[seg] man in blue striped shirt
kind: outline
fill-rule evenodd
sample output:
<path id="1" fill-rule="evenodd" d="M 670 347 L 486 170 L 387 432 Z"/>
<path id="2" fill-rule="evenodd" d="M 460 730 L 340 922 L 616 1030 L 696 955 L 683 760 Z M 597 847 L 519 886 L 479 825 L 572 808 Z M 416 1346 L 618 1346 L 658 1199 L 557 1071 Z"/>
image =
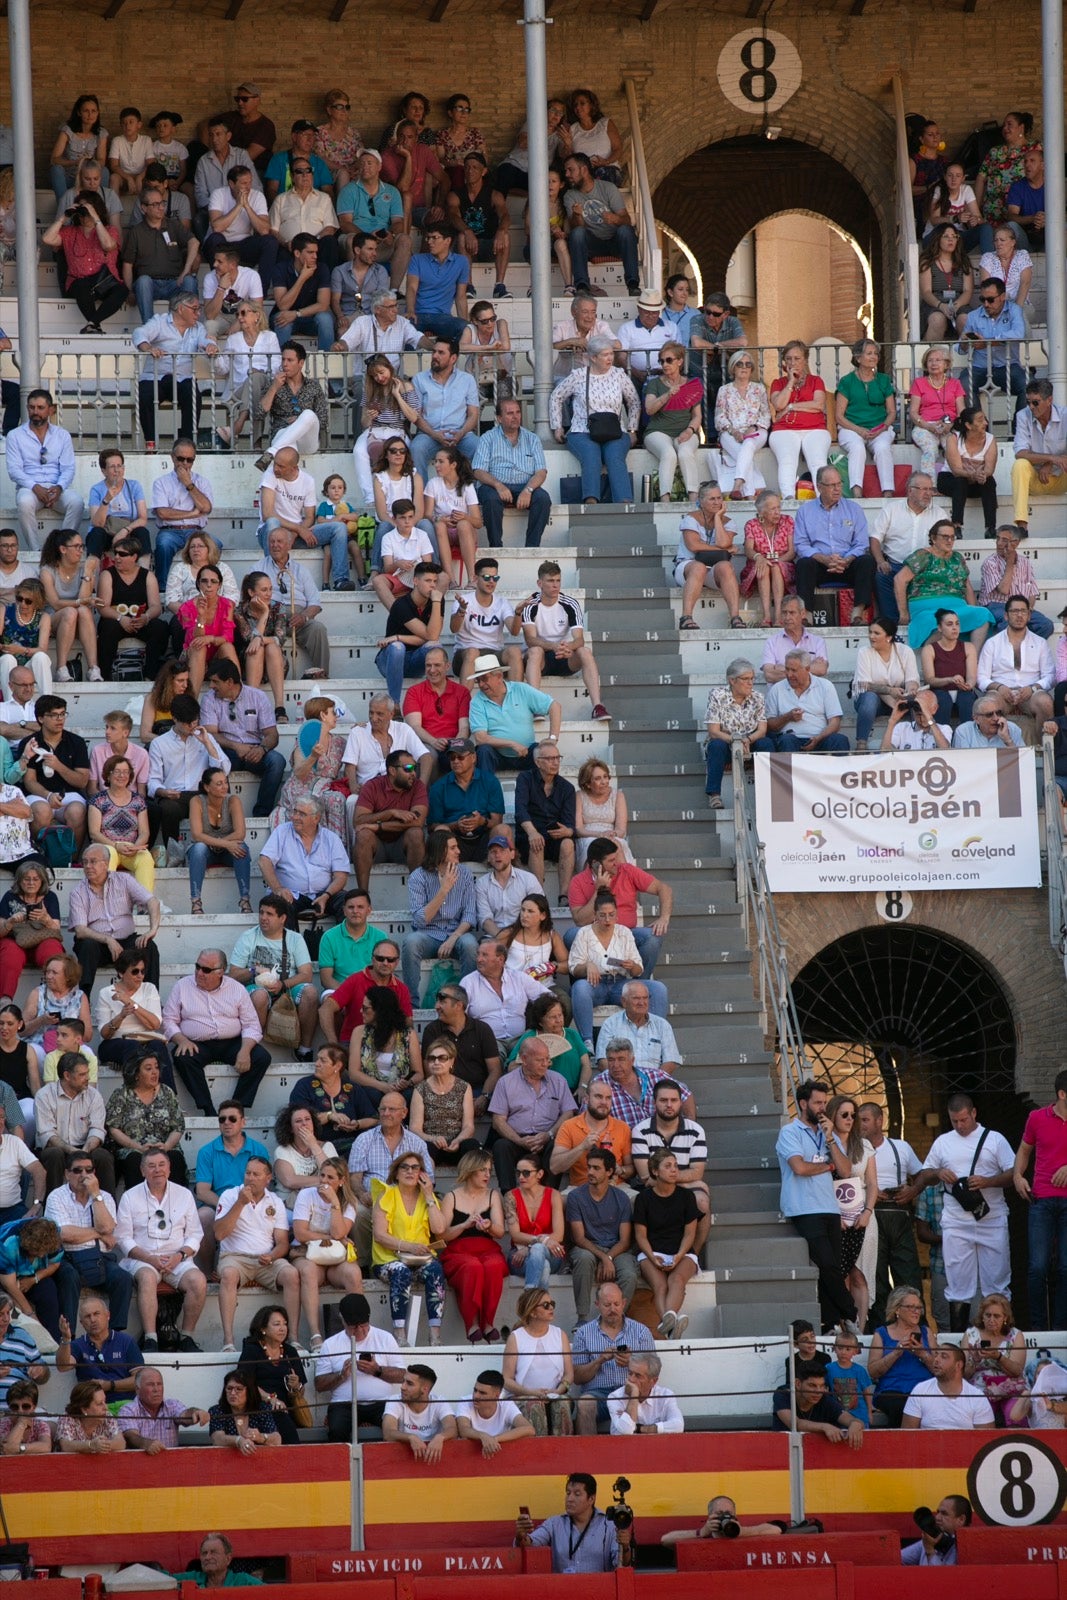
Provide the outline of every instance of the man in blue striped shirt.
<path id="1" fill-rule="evenodd" d="M 542 444 L 537 435 L 521 426 L 521 404 L 516 398 L 500 398 L 496 405 L 497 426 L 480 436 L 472 464 L 490 548 L 501 548 L 503 541 L 503 512 L 505 505 L 527 513 L 526 548 L 539 548 L 551 512 L 551 497 L 541 486 L 548 474 Z"/>

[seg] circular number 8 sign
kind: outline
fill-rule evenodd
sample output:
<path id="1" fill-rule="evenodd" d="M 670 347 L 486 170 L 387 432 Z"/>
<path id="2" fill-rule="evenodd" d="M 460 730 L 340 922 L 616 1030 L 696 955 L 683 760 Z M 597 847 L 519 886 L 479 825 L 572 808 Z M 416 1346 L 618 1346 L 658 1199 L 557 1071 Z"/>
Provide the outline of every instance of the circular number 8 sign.
<path id="1" fill-rule="evenodd" d="M 795 94 L 802 81 L 801 59 L 793 42 L 779 31 L 752 29 L 734 35 L 723 48 L 718 58 L 717 71 L 718 83 L 725 98 L 739 110 L 760 116 L 776 112 Z"/>
<path id="2" fill-rule="evenodd" d="M 1004 1527 L 1024 1527 L 1053 1521 L 1067 1498 L 1067 1473 L 1057 1455 L 1046 1445 L 1032 1435 L 1017 1434 L 1003 1437 L 982 1447 L 972 1460 L 968 1473 L 968 1494 L 977 1513 L 988 1524 Z"/>

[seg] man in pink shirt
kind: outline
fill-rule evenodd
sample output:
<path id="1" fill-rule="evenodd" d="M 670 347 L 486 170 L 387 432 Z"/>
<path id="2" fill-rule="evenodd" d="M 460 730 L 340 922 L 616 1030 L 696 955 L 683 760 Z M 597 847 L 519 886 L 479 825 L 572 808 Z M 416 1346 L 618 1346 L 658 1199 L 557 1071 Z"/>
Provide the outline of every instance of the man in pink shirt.
<path id="1" fill-rule="evenodd" d="M 575 925 L 564 938 L 569 948 L 579 927 L 593 922 L 596 892 L 602 888 L 609 889 L 616 898 L 619 924 L 632 930 L 643 964 L 643 977 L 651 978 L 670 921 L 673 903 L 673 893 L 669 885 L 625 860 L 613 839 L 593 839 L 589 847 L 586 868 L 572 879 L 567 894 Z M 637 898 L 639 893 L 655 894 L 659 900 L 659 915 L 649 928 L 637 926 Z"/>
<path id="2" fill-rule="evenodd" d="M 1014 1163 L 1014 1188 L 1029 1203 L 1027 1280 L 1031 1328 L 1067 1329 L 1067 1070 L 1055 1076 L 1053 1103 L 1030 1112 Z M 1036 1155 L 1032 1183 L 1025 1177 L 1031 1154 Z"/>

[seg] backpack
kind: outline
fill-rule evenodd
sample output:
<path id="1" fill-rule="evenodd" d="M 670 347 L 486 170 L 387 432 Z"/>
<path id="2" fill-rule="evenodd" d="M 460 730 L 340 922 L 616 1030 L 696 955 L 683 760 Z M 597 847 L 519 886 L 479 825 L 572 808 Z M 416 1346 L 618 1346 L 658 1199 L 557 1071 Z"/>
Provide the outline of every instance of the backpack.
<path id="1" fill-rule="evenodd" d="M 67 868 L 72 865 L 76 851 L 76 839 L 72 829 L 64 825 L 48 825 L 39 831 L 36 842 L 37 849 L 49 868 Z"/>
<path id="2" fill-rule="evenodd" d="M 1004 141 L 999 123 L 990 121 L 976 126 L 965 139 L 953 159 L 963 166 L 967 182 L 973 182 L 983 162 L 991 149 Z"/>

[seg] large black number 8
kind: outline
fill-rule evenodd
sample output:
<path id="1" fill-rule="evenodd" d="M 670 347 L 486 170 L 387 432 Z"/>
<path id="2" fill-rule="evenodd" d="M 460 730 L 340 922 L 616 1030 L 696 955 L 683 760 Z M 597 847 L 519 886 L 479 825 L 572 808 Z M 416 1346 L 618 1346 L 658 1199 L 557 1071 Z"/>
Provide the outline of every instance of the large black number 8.
<path id="1" fill-rule="evenodd" d="M 1033 1462 L 1029 1455 L 1020 1451 L 1006 1454 L 1000 1464 L 1004 1485 L 1000 1497 L 1001 1506 L 1006 1516 L 1015 1519 L 1025 1518 L 1033 1513 L 1036 1503 L 1036 1496 L 1029 1484 L 1033 1471 Z"/>
<path id="2" fill-rule="evenodd" d="M 739 87 L 746 99 L 756 103 L 765 103 L 773 99 L 778 89 L 777 79 L 770 70 L 777 53 L 776 48 L 770 40 L 762 36 L 755 36 L 744 44 L 740 52 L 741 60 L 748 70 L 740 76 Z M 757 46 L 761 48 L 759 62 L 753 58 Z M 761 80 L 760 92 L 756 90 L 755 79 Z"/>
<path id="3" fill-rule="evenodd" d="M 885 896 L 885 917 L 889 920 L 899 920 L 903 918 L 904 912 L 903 900 L 901 891 L 886 891 Z"/>

